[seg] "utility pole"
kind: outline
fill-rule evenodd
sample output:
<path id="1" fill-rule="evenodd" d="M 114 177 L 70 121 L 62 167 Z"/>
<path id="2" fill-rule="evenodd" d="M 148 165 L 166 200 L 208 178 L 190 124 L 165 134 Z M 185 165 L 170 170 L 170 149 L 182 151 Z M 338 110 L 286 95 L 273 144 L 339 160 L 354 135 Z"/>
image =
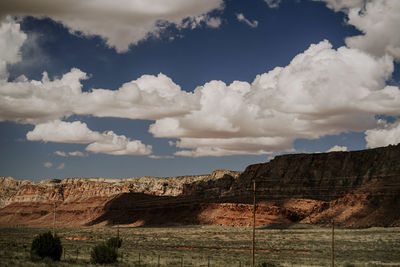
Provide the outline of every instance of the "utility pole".
<path id="1" fill-rule="evenodd" d="M 331 267 L 334 267 L 334 220 L 332 219 L 331 223 L 332 227 L 331 236 Z"/>
<path id="2" fill-rule="evenodd" d="M 56 217 L 56 202 L 54 202 L 53 218 L 53 235 L 55 238 L 55 231 Z"/>
<path id="3" fill-rule="evenodd" d="M 253 219 L 252 244 L 252 266 L 255 266 L 255 231 L 256 213 L 256 182 L 257 181 L 253 180 Z"/>

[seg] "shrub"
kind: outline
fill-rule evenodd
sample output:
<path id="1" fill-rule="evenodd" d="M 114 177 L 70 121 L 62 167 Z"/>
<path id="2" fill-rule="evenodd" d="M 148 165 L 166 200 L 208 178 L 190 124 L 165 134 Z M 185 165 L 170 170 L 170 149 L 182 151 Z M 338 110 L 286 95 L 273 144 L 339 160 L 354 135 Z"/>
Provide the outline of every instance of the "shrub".
<path id="1" fill-rule="evenodd" d="M 118 237 L 113 237 L 111 238 L 106 241 L 106 245 L 110 247 L 119 248 L 121 247 L 122 243 L 122 239 Z"/>
<path id="2" fill-rule="evenodd" d="M 30 255 L 32 260 L 37 260 L 46 258 L 46 257 L 51 259 L 54 261 L 59 261 L 61 257 L 62 251 L 62 247 L 60 239 L 57 235 L 53 236 L 50 231 L 49 232 L 38 235 L 33 241 L 31 247 Z"/>
<path id="3" fill-rule="evenodd" d="M 91 254 L 91 259 L 92 263 L 97 263 L 102 264 L 113 263 L 117 261 L 117 251 L 116 247 L 109 246 L 105 243 L 102 243 L 97 245 L 92 249 Z"/>
<path id="4" fill-rule="evenodd" d="M 98 263 L 102 264 L 109 263 L 113 263 L 117 261 L 117 249 L 121 247 L 122 243 L 122 239 L 118 237 L 113 237 L 107 240 L 107 241 L 95 246 L 92 250 L 91 253 L 91 259 L 92 263 Z"/>
<path id="5" fill-rule="evenodd" d="M 278 266 L 271 262 L 264 262 L 260 264 L 257 266 L 262 267 L 276 267 Z"/>

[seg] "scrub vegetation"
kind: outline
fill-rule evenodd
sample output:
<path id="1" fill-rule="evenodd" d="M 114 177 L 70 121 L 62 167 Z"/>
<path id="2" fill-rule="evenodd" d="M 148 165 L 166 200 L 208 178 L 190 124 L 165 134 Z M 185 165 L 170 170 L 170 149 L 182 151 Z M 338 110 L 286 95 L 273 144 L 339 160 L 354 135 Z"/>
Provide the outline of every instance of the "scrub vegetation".
<path id="1" fill-rule="evenodd" d="M 119 236 L 123 241 L 118 251 L 118 266 L 155 266 L 187 266 L 220 266 L 251 266 L 251 228 L 237 227 L 207 226 L 173 226 L 169 227 L 119 227 Z M 330 266 L 331 228 L 319 227 L 305 225 L 293 225 L 278 227 L 259 227 L 256 231 L 256 265 L 263 266 Z M 376 228 L 362 229 L 335 229 L 335 262 L 337 266 L 400 266 L 400 228 Z M 117 233 L 117 227 L 90 227 L 85 228 L 69 228 L 57 229 L 57 234 L 60 238 L 64 249 L 60 261 L 53 264 L 59 266 L 91 265 L 91 253 L 94 247 L 103 244 Z M 48 231 L 50 229 L 13 227 L 15 228 L 0 228 L 0 261 L 2 266 L 46 266 L 52 264 L 49 259 L 39 262 L 33 262 L 30 258 L 30 248 L 32 241 L 38 234 Z"/>

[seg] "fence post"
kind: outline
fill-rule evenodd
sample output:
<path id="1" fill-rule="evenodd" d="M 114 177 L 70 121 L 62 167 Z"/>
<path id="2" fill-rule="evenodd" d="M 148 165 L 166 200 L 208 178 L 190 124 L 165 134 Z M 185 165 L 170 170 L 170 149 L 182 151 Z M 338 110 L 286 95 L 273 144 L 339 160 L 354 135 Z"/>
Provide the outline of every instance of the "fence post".
<path id="1" fill-rule="evenodd" d="M 183 257 L 181 257 L 181 267 L 183 267 Z"/>
<path id="2" fill-rule="evenodd" d="M 160 265 L 160 255 L 158 255 L 158 261 L 157 266 L 159 267 Z"/>
<path id="3" fill-rule="evenodd" d="M 252 238 L 252 266 L 254 267 L 255 265 L 255 231 L 256 213 L 256 182 L 254 178 L 253 183 L 253 221 Z"/>
<path id="4" fill-rule="evenodd" d="M 332 218 L 331 225 L 332 223 L 331 238 L 331 267 L 334 267 L 334 221 Z"/>
<path id="5" fill-rule="evenodd" d="M 210 267 L 210 257 L 208 255 L 208 267 Z"/>
<path id="6" fill-rule="evenodd" d="M 55 232 L 56 218 L 56 202 L 54 202 L 53 218 L 53 235 L 55 238 Z"/>
<path id="7" fill-rule="evenodd" d="M 141 255 L 139 251 L 138 259 L 139 267 L 141 263 L 140 255 L 141 257 Z"/>

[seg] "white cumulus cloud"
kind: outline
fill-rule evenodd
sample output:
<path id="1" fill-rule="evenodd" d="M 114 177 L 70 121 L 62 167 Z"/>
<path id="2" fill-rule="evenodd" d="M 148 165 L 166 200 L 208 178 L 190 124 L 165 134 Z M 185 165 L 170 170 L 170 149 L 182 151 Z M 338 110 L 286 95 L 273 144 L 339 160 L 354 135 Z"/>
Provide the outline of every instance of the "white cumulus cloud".
<path id="1" fill-rule="evenodd" d="M 196 88 L 193 92 L 187 92 L 165 75 L 146 75 L 126 83 L 116 90 L 95 88 L 88 92 L 82 92 L 82 80 L 89 78 L 83 71 L 75 68 L 61 77 L 50 79 L 45 71 L 41 81 L 30 80 L 23 77 L 9 83 L 6 65 L 20 61 L 19 50 L 27 36 L 20 31 L 18 23 L 8 19 L 1 24 L 0 29 L 0 58 L 0 121 L 7 120 L 35 125 L 34 129 L 27 133 L 27 140 L 38 141 L 87 144 L 86 150 L 93 153 L 102 153 L 114 155 L 151 155 L 152 147 L 109 130 L 102 133 L 90 130 L 84 122 L 66 122 L 61 120 L 75 114 L 102 117 L 155 120 L 149 130 L 155 137 L 178 139 L 169 143 L 181 149 L 174 155 L 187 156 L 217 156 L 243 154 L 262 154 L 293 150 L 293 141 L 298 138 L 316 139 L 328 134 L 337 134 L 349 131 L 366 131 L 367 146 L 372 147 L 398 142 L 398 123 L 377 126 L 375 114 L 400 116 L 400 91 L 398 87 L 385 84 L 394 70 L 393 57 L 399 58 L 398 28 L 393 26 L 398 22 L 397 1 L 387 1 L 381 0 L 366 2 L 364 6 L 358 1 L 326 1 L 329 8 L 348 13 L 348 22 L 362 30 L 365 34 L 346 39 L 347 47 L 333 49 L 328 40 L 313 44 L 305 51 L 299 54 L 287 65 L 256 76 L 252 83 L 236 81 L 228 85 L 221 81 L 214 80 Z M 195 27 L 202 23 L 219 25 L 221 21 L 205 15 L 204 11 L 183 20 L 181 27 Z M 119 44 L 113 43 L 106 33 L 102 36 L 121 51 L 127 48 L 133 39 Z M 74 156 L 61 151 L 57 155 Z M 382 10 L 386 14 L 377 22 Z M 58 6 L 59 1 L 54 1 L 54 11 Z M 49 1 L 38 1 L 30 4 L 45 3 Z M 66 25 L 75 32 L 79 29 Z M 61 15 L 67 14 L 60 8 Z M 19 15 L 26 13 L 16 10 Z M 100 34 L 87 32 L 83 34 Z"/>
<path id="2" fill-rule="evenodd" d="M 9 17 L 8 17 L 1 21 L 0 28 L 0 80 L 6 80 L 8 77 L 7 64 L 12 64 L 17 62 L 21 60 L 20 49 L 27 38 L 27 35 L 20 30 L 20 24 L 16 22 Z"/>
<path id="3" fill-rule="evenodd" d="M 149 130 L 155 137 L 178 138 L 177 147 L 183 149 L 175 155 L 194 156 L 246 154 L 260 154 L 277 151 L 292 151 L 293 141 L 298 138 L 316 139 L 328 134 L 336 134 L 349 131 L 363 131 L 376 127 L 375 114 L 400 114 L 400 92 L 397 86 L 384 86 L 393 71 L 393 63 L 390 56 L 377 58 L 359 50 L 343 47 L 335 50 L 327 40 L 309 47 L 305 52 L 298 55 L 285 67 L 277 67 L 269 72 L 257 76 L 252 83 L 236 81 L 229 85 L 219 81 L 211 81 L 197 88 L 195 94 L 200 96 L 200 108 L 193 110 L 188 114 L 156 120 Z"/>
<path id="4" fill-rule="evenodd" d="M 293 151 L 291 141 L 292 143 L 292 138 L 278 137 L 243 137 L 241 138 L 181 138 L 176 144 L 177 148 L 181 148 L 184 150 L 177 151 L 174 155 L 181 156 L 199 157 L 204 156 L 224 156 L 231 155 L 252 154 L 256 155 L 259 154 L 269 154 L 275 151 Z"/>
<path id="5" fill-rule="evenodd" d="M 87 155 L 80 151 L 65 152 L 63 151 L 55 151 L 54 154 L 58 156 L 65 157 L 72 156 L 79 157 L 83 157 L 87 156 Z"/>
<path id="6" fill-rule="evenodd" d="M 53 121 L 36 125 L 35 128 L 26 135 L 28 140 L 33 141 L 55 142 L 62 143 L 69 143 L 88 144 L 86 150 L 93 153 L 100 153 L 114 155 L 149 155 L 152 151 L 152 147 L 149 145 L 145 145 L 137 140 L 131 140 L 123 135 L 118 135 L 111 131 L 100 133 L 89 129 L 86 124 L 78 121 L 70 122 L 59 121 Z M 72 152 L 68 155 L 75 156 L 80 156 L 81 154 L 76 152 Z M 58 151 L 57 155 L 66 155 L 66 153 Z"/>
<path id="7" fill-rule="evenodd" d="M 79 157 L 83 157 L 87 156 L 87 155 L 80 151 L 71 151 L 73 152 L 68 152 L 68 155 L 71 156 Z"/>
<path id="8" fill-rule="evenodd" d="M 356 36 L 348 37 L 345 39 L 347 46 L 354 48 L 361 49 L 376 56 L 382 56 L 386 53 L 394 57 L 398 61 L 400 61 L 400 35 L 399 31 L 400 19 L 400 1 L 392 0 L 376 0 L 372 1 L 356 0 L 318 0 L 321 1 L 326 2 L 328 7 L 336 11 L 340 11 L 345 12 L 348 16 L 347 23 L 354 26 L 362 32 L 362 34 Z"/>
<path id="9" fill-rule="evenodd" d="M 67 153 L 62 151 L 55 151 L 54 154 L 58 156 L 65 157 L 67 157 Z"/>
<path id="10" fill-rule="evenodd" d="M 378 124 L 378 128 L 374 129 L 367 130 L 365 133 L 366 134 L 365 138 L 367 143 L 367 147 L 372 148 L 390 145 L 395 145 L 399 143 L 400 143 L 400 121 L 390 124 L 386 122 L 381 120 Z"/>
<path id="11" fill-rule="evenodd" d="M 54 142 L 63 143 L 71 143 L 86 144 L 94 142 L 98 140 L 102 139 L 102 134 L 90 130 L 85 123 L 78 121 L 71 122 L 67 122 L 57 120 L 53 121 L 36 125 L 32 131 L 30 131 L 26 134 L 27 140 L 34 141 Z"/>
<path id="12" fill-rule="evenodd" d="M 54 165 L 50 162 L 44 162 L 43 165 L 45 168 L 50 168 Z"/>
<path id="13" fill-rule="evenodd" d="M 93 115 L 99 117 L 114 117 L 136 119 L 155 119 L 163 117 L 181 115 L 198 106 L 198 99 L 194 94 L 185 92 L 168 77 L 162 73 L 156 76 L 150 75 L 144 75 L 136 80 L 124 84 L 117 90 L 94 89 L 89 93 L 81 93 L 79 97 L 76 101 L 81 104 L 73 106 L 74 113 L 85 115 Z"/>
<path id="14" fill-rule="evenodd" d="M 198 97 L 193 93 L 185 92 L 168 77 L 163 74 L 155 75 L 144 75 L 136 80 L 123 84 L 118 90 L 94 89 L 90 92 L 82 92 L 81 80 L 87 79 L 87 74 L 75 68 L 58 79 L 50 80 L 45 72 L 41 81 L 33 81 L 24 80 L 12 82 L 0 81 L 0 121 L 9 120 L 25 123 L 37 124 L 69 116 L 73 114 L 88 115 L 99 117 L 112 117 L 136 119 L 156 119 L 168 116 L 174 116 L 184 114 L 199 106 Z"/>
<path id="15" fill-rule="evenodd" d="M 29 123 L 36 124 L 61 118 L 73 114 L 74 105 L 79 105 L 79 97 L 83 95 L 81 91 L 82 85 L 80 80 L 87 78 L 86 74 L 77 69 L 73 69 L 68 73 L 65 74 L 59 79 L 50 80 L 45 72 L 41 81 L 22 79 L 14 82 L 0 81 L 0 121 L 9 120 L 25 123 Z"/>
<path id="16" fill-rule="evenodd" d="M 347 151 L 349 149 L 345 146 L 342 146 L 336 145 L 327 150 L 327 152 L 343 151 Z"/>
<path id="17" fill-rule="evenodd" d="M 175 24 L 180 28 L 188 20 L 197 22 L 195 24 L 191 23 L 189 27 L 196 27 L 203 22 L 207 25 L 213 27 L 219 27 L 218 18 L 212 18 L 207 14 L 214 10 L 223 8 L 223 0 L 171 0 L 167 1 L 161 0 L 116 0 L 112 1 L 104 0 L 84 0 L 86 1 L 74 0 L 67 1 L 61 0 L 37 0 L 33 1 L 27 0 L 0 1 L 0 19 L 6 15 L 33 16 L 39 18 L 48 17 L 66 26 L 71 32 L 89 37 L 95 35 L 102 37 L 108 46 L 113 47 L 119 52 L 126 52 L 131 44 L 135 44 L 151 35 L 158 36 L 164 24 Z"/>
<path id="18" fill-rule="evenodd" d="M 135 140 L 131 141 L 130 139 L 123 135 L 116 135 L 113 131 L 109 131 L 102 134 L 102 138 L 95 142 L 89 144 L 86 148 L 87 151 L 94 153 L 100 153 L 114 155 L 147 155 L 151 154 L 152 150 L 152 146 L 142 144 L 141 141 Z"/>
<path id="19" fill-rule="evenodd" d="M 313 0 L 316 1 L 321 2 L 325 2 L 328 8 L 329 8 L 337 12 L 341 11 L 342 12 L 348 12 L 349 10 L 350 9 L 355 8 L 359 9 L 363 8 L 365 0 Z"/>

